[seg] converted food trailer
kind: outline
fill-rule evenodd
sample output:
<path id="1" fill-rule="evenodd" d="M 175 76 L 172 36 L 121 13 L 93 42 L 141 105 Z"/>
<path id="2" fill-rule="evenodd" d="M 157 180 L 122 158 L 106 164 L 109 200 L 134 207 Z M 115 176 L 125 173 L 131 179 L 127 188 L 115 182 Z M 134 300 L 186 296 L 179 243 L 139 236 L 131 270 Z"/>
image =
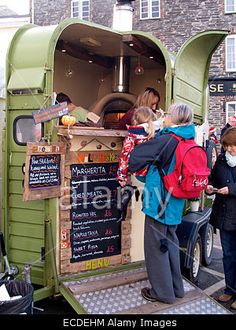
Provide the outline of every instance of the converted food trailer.
<path id="1" fill-rule="evenodd" d="M 32 281 L 39 289 L 35 291 L 35 301 L 60 292 L 64 295 L 77 312 L 120 312 L 153 313 L 158 304 L 148 304 L 140 297 L 139 288 L 147 279 L 143 262 L 143 227 L 144 217 L 141 211 L 141 202 L 133 199 L 125 221 L 119 223 L 117 210 L 113 203 L 117 197 L 116 193 L 118 185 L 115 179 L 123 139 L 127 132 L 118 130 L 117 126 L 122 116 L 134 103 L 137 95 L 148 85 L 159 90 L 161 97 L 160 108 L 167 109 L 172 102 L 185 102 L 194 109 L 194 122 L 200 127 L 205 121 L 208 101 L 207 97 L 208 71 L 212 54 L 228 33 L 224 31 L 205 31 L 194 36 L 187 41 L 176 55 L 170 54 L 161 42 L 150 34 L 138 31 L 119 32 L 94 24 L 74 19 L 68 19 L 55 26 L 38 26 L 31 24 L 21 27 L 13 37 L 8 54 L 7 71 L 6 126 L 3 136 L 3 228 L 10 263 L 17 265 L 21 271 L 25 264 L 30 264 Z M 74 126 L 68 127 L 59 124 L 58 119 L 42 121 L 35 125 L 33 114 L 51 110 L 54 103 L 54 93 L 63 92 L 69 95 L 75 105 L 100 116 L 101 127 Z M 200 234 L 208 235 L 207 222 L 210 213 L 210 209 L 184 216 L 187 229 L 182 232 L 185 251 L 193 253 Z M 128 302 L 117 309 L 111 301 L 99 305 L 94 309 L 87 303 L 92 291 L 98 303 L 103 291 L 115 290 L 114 296 L 122 303 L 122 295 L 127 288 L 137 290 L 136 303 L 131 307 Z M 108 199 L 112 207 L 97 210 L 94 206 L 99 200 L 99 192 L 95 193 L 96 184 L 104 184 L 111 192 Z M 189 282 L 185 282 L 187 293 L 181 304 L 187 304 L 189 300 L 204 298 Z M 192 259 L 184 260 L 184 269 L 192 268 Z M 86 207 L 82 204 L 85 193 L 87 198 Z M 136 179 L 131 176 L 131 182 L 137 185 Z M 86 176 L 87 191 L 83 190 Z M 202 132 L 198 142 L 203 143 Z M 194 231 L 190 223 L 195 223 Z M 137 67 L 142 67 L 141 74 Z M 194 240 L 189 243 L 189 236 Z"/>

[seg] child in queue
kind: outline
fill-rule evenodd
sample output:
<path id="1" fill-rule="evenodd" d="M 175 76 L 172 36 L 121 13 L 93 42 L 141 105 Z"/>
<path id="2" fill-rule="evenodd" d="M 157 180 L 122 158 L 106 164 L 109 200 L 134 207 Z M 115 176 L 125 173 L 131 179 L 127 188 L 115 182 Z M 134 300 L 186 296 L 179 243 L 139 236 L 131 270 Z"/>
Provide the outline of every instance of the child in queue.
<path id="1" fill-rule="evenodd" d="M 162 127 L 163 123 L 163 114 L 158 120 L 155 113 L 148 107 L 139 107 L 134 113 L 132 117 L 131 124 L 128 128 L 128 134 L 124 141 L 122 151 L 120 157 L 120 161 L 118 169 L 117 176 L 120 186 L 123 187 L 127 184 L 128 172 L 128 163 L 130 154 L 134 147 L 154 137 L 155 133 Z M 145 168 L 132 174 L 140 177 L 144 177 L 147 172 L 147 168 Z"/>

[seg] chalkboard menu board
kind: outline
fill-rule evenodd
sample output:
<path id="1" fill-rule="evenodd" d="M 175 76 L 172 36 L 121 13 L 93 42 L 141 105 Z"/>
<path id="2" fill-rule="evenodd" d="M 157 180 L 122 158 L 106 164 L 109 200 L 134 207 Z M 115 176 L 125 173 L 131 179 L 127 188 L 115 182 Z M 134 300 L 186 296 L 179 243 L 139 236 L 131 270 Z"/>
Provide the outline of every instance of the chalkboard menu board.
<path id="1" fill-rule="evenodd" d="M 63 143 L 58 143 L 48 144 L 44 142 L 38 143 L 27 143 L 26 154 L 24 182 L 24 187 L 23 200 L 26 201 L 31 200 L 42 199 L 61 196 L 61 187 L 64 182 L 64 175 L 65 155 L 66 148 Z"/>
<path id="2" fill-rule="evenodd" d="M 116 176 L 118 167 L 118 163 L 93 163 L 91 164 L 75 164 L 71 165 L 71 203 L 70 218 L 72 223 L 72 227 L 70 235 L 72 254 L 71 262 L 75 262 L 121 254 L 121 223 L 117 221 L 119 217 L 119 212 L 117 209 L 117 189 L 119 185 Z"/>
<path id="3" fill-rule="evenodd" d="M 30 160 L 29 173 L 29 187 L 32 188 L 44 188 L 61 185 L 60 164 L 61 158 L 60 154 L 49 155 L 45 154 L 47 155 L 37 155 L 31 156 Z"/>

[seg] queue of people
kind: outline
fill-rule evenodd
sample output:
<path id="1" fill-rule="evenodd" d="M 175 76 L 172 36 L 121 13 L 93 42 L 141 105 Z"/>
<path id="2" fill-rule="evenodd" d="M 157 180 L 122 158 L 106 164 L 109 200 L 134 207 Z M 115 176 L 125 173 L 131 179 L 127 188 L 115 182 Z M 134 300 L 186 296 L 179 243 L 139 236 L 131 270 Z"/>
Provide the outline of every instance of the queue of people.
<path id="1" fill-rule="evenodd" d="M 141 294 L 147 300 L 152 302 L 159 301 L 166 303 L 174 303 L 176 299 L 184 297 L 184 289 L 180 267 L 179 250 L 179 243 L 176 234 L 177 225 L 181 223 L 184 204 L 184 200 L 171 196 L 164 211 L 160 202 L 162 198 L 156 193 L 163 194 L 164 188 L 157 167 L 153 164 L 157 161 L 161 164 L 165 172 L 169 173 L 173 168 L 173 157 L 178 141 L 172 137 L 171 133 L 189 139 L 195 139 L 195 129 L 192 122 L 193 116 L 191 108 L 184 104 L 171 104 L 163 124 L 164 127 L 153 135 L 145 133 L 145 139 L 139 139 L 137 143 L 129 142 L 132 133 L 129 129 L 129 124 L 140 110 L 134 106 L 130 111 L 133 116 L 128 115 L 125 120 L 128 130 L 128 137 L 124 144 L 122 153 L 125 157 L 125 171 L 122 175 L 123 164 L 121 158 L 118 174 L 119 183 L 123 188 L 127 181 L 128 170 L 137 176 L 141 175 L 145 177 L 145 186 L 143 192 L 142 210 L 145 214 L 144 247 L 145 261 L 148 277 L 151 287 L 142 289 Z M 227 302 L 232 300 L 231 308 L 236 310 L 236 187 L 236 118 L 232 118 L 223 132 L 221 140 L 223 151 L 219 156 L 210 176 L 206 193 L 211 194 L 215 193 L 216 197 L 213 203 L 210 221 L 214 228 L 219 229 L 223 253 L 223 263 L 226 287 L 223 294 L 218 297 L 219 302 Z M 151 128 L 150 120 L 154 120 L 154 117 L 150 117 L 146 123 Z M 149 104 L 149 111 L 152 110 Z"/>
<path id="2" fill-rule="evenodd" d="M 146 287 L 141 290 L 142 297 L 151 302 L 159 301 L 171 304 L 178 298 L 184 297 L 184 287 L 180 267 L 179 244 L 176 232 L 177 226 L 181 223 L 184 204 L 184 199 L 169 196 L 168 204 L 164 205 L 161 202 L 165 189 L 155 162 L 159 162 L 166 173 L 170 173 L 174 167 L 175 151 L 178 141 L 170 134 L 174 134 L 185 139 L 195 139 L 195 127 L 192 122 L 193 118 L 192 109 L 185 104 L 171 104 L 165 117 L 162 110 L 158 110 L 158 105 L 160 101 L 160 93 L 153 88 L 148 87 L 138 97 L 133 107 L 121 119 L 119 129 L 128 129 L 128 135 L 124 141 L 117 176 L 119 182 L 122 188 L 127 184 L 128 172 L 132 173 L 146 184 L 143 191 L 142 210 L 145 215 L 144 242 L 144 249 L 145 261 L 148 277 L 151 287 Z M 236 117 L 233 116 L 222 130 L 221 135 L 222 150 L 212 170 L 206 192 L 208 194 L 215 194 L 216 196 L 213 202 L 210 223 L 220 231 L 220 236 L 223 253 L 223 263 L 226 287 L 223 294 L 218 297 L 219 302 L 227 302 L 232 300 L 231 308 L 236 309 L 236 181 Z M 74 111 L 76 107 L 67 95 L 60 92 L 57 96 L 57 103 L 66 101 L 70 112 Z M 77 119 L 82 121 L 83 117 Z"/>
<path id="3" fill-rule="evenodd" d="M 144 243 L 144 250 L 146 267 L 151 288 L 143 288 L 141 291 L 142 296 L 149 301 L 160 301 L 166 303 L 175 303 L 176 297 L 180 298 L 184 296 L 184 290 L 182 277 L 180 267 L 179 244 L 176 232 L 177 226 L 182 220 L 182 215 L 184 204 L 184 199 L 180 199 L 170 196 L 166 207 L 162 210 L 161 196 L 164 191 L 164 187 L 157 167 L 154 163 L 158 161 L 166 173 L 172 169 L 174 165 L 172 160 L 178 141 L 170 134 L 173 133 L 184 138 L 195 138 L 195 129 L 192 123 L 192 111 L 187 105 L 181 104 L 172 104 L 169 109 L 164 123 L 165 127 L 155 138 L 138 146 L 131 152 L 129 164 L 130 171 L 134 172 L 145 167 L 149 164 L 149 169 L 146 176 L 146 180 L 143 195 L 143 202 L 142 209 L 145 214 Z"/>

